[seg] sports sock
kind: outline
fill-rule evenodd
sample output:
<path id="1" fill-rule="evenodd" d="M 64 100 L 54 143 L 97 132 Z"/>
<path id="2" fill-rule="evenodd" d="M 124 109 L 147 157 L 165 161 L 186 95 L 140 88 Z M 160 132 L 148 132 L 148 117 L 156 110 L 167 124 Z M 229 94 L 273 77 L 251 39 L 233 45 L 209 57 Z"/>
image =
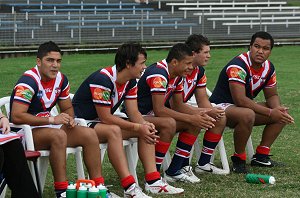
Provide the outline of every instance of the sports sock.
<path id="1" fill-rule="evenodd" d="M 241 153 L 237 154 L 239 153 L 234 153 L 233 156 L 237 157 L 244 161 L 246 160 L 246 152 L 242 152 L 244 153 Z"/>
<path id="2" fill-rule="evenodd" d="M 186 158 L 188 159 L 190 155 L 190 152 L 195 141 L 196 141 L 197 137 L 196 135 L 185 132 L 181 132 L 179 135 L 176 147 L 176 150 L 171 163 L 167 171 L 165 172 L 169 175 L 176 175 L 179 169 L 180 170 L 182 167 L 183 162 Z"/>
<path id="3" fill-rule="evenodd" d="M 145 175 L 145 179 L 147 183 L 151 185 L 152 184 L 159 180 L 160 180 L 161 177 L 159 172 L 155 171 L 157 172 L 152 172 Z"/>
<path id="4" fill-rule="evenodd" d="M 91 179 L 95 182 L 95 185 L 96 187 L 100 185 L 100 184 L 104 184 L 104 178 L 102 177 L 97 177 L 99 178 L 95 178 Z"/>
<path id="5" fill-rule="evenodd" d="M 171 143 L 169 142 L 164 142 L 160 140 L 158 140 L 160 141 L 156 143 L 155 148 L 156 165 L 157 171 L 160 171 L 161 165 L 165 156 L 165 155 L 167 152 L 169 148 Z"/>
<path id="6" fill-rule="evenodd" d="M 214 133 L 210 131 L 206 131 L 203 140 L 203 147 L 202 149 L 200 158 L 198 162 L 199 165 L 202 166 L 210 162 L 211 157 L 213 154 L 216 147 L 222 136 L 221 134 L 214 134 Z"/>
<path id="7" fill-rule="evenodd" d="M 68 186 L 68 181 L 65 181 L 61 182 L 54 182 L 54 186 L 55 192 L 57 198 L 60 198 L 62 193 L 65 192 Z"/>
<path id="8" fill-rule="evenodd" d="M 266 146 L 263 146 L 259 145 L 258 147 L 257 145 L 256 152 L 258 154 L 265 155 L 269 155 L 270 151 L 270 148 Z"/>
<path id="9" fill-rule="evenodd" d="M 121 184 L 125 191 L 133 184 L 135 183 L 135 180 L 133 176 L 131 175 L 130 175 L 126 177 L 121 179 Z"/>

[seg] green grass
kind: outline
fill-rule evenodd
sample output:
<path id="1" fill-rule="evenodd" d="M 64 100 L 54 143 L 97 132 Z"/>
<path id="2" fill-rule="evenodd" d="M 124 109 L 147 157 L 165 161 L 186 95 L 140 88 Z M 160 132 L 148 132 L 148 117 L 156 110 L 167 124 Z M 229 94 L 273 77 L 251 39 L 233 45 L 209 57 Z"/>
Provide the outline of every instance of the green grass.
<path id="1" fill-rule="evenodd" d="M 281 97 L 282 103 L 289 107 L 291 115 L 295 118 L 296 124 L 287 126 L 274 144 L 270 153 L 274 155 L 273 159 L 285 162 L 287 166 L 279 168 L 248 168 L 255 173 L 273 175 L 276 179 L 276 185 L 271 186 L 265 185 L 250 184 L 246 183 L 243 175 L 230 174 L 226 176 L 206 175 L 200 175 L 201 183 L 194 185 L 179 183 L 175 185 L 185 188 L 184 197 L 288 197 L 299 197 L 300 187 L 300 173 L 299 169 L 300 155 L 299 138 L 300 140 L 299 125 L 299 117 L 300 113 L 299 109 L 300 99 L 299 83 L 298 78 L 300 74 L 299 69 L 299 62 L 300 46 L 285 46 L 283 47 L 275 47 L 272 52 L 271 59 L 277 70 L 278 89 Z M 71 86 L 71 92 L 74 93 L 82 81 L 91 73 L 97 69 L 104 66 L 113 65 L 114 54 L 78 54 L 68 55 L 66 54 L 63 58 L 62 72 L 68 76 Z M 30 57 L 12 58 L 0 60 L 1 77 L 0 96 L 9 95 L 13 87 L 17 80 L 24 71 L 35 65 L 35 57 L 31 56 Z M 212 57 L 210 63 L 206 68 L 206 72 L 208 79 L 208 88 L 213 89 L 221 69 L 232 57 L 246 50 L 246 48 L 227 48 L 225 49 L 212 49 Z M 113 184 L 112 191 L 122 195 L 122 190 L 120 186 L 118 177 L 106 157 L 103 166 L 103 173 L 107 184 Z M 152 50 L 148 52 L 148 65 L 167 56 L 167 51 L 163 50 L 156 51 Z M 228 157 L 232 154 L 233 148 L 232 131 L 226 131 L 224 135 L 226 149 Z M 46 185 L 44 192 L 44 197 L 54 197 L 52 183 L 53 181 L 50 168 L 49 170 Z M 73 155 L 68 160 L 68 177 L 70 181 L 74 181 L 76 177 L 75 172 L 75 165 Z M 259 143 L 262 127 L 256 127 L 253 131 L 252 138 L 255 146 Z M 141 185 L 143 182 L 143 170 L 140 164 L 138 166 L 138 174 Z M 258 95 L 258 100 L 263 100 L 262 95 Z M 174 152 L 174 144 L 170 150 Z M 217 165 L 220 160 L 216 160 Z"/>

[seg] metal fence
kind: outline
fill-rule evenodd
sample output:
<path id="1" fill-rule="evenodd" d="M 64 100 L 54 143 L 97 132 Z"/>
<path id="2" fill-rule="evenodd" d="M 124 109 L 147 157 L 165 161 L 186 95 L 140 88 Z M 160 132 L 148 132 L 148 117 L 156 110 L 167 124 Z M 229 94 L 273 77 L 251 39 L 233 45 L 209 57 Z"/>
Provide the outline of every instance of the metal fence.
<path id="1" fill-rule="evenodd" d="M 65 44 L 91 44 L 122 43 L 127 41 L 152 42 L 164 42 L 181 41 L 185 40 L 187 36 L 193 33 L 202 33 L 212 40 L 237 40 L 248 39 L 255 31 L 264 30 L 269 32 L 276 38 L 300 38 L 300 9 L 281 10 L 275 9 L 259 9 L 244 11 L 217 11 L 213 12 L 205 10 L 191 11 L 185 12 L 176 7 L 174 13 L 171 12 L 171 8 L 166 5 L 159 9 L 155 1 L 148 4 L 136 5 L 129 10 L 124 7 L 120 10 L 116 10 L 104 7 L 104 9 L 97 7 L 82 10 L 75 7 L 57 8 L 51 8 L 44 7 L 38 11 L 14 8 L 13 13 L 9 12 L 11 8 L 7 7 L 6 13 L 0 13 L 0 46 L 11 46 L 34 45 L 49 40 Z"/>

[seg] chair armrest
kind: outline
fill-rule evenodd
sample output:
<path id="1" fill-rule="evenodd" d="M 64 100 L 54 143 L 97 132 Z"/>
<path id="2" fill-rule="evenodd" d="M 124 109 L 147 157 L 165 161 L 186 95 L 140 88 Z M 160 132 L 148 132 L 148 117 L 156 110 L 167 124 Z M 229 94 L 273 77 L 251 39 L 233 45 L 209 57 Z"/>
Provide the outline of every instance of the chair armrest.
<path id="1" fill-rule="evenodd" d="M 21 128 L 23 130 L 21 130 L 17 133 L 25 135 L 24 136 L 25 142 L 25 146 L 26 150 L 35 151 L 35 149 L 33 140 L 32 131 L 30 126 L 26 124 L 18 125 L 11 123 L 10 124 L 11 127 Z"/>

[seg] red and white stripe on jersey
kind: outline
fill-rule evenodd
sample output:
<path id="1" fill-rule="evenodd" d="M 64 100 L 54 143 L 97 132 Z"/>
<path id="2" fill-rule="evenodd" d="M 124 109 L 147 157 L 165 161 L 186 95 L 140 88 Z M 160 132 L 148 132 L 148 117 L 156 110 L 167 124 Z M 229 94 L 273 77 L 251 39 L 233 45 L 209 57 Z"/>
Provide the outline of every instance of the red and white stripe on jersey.
<path id="1" fill-rule="evenodd" d="M 184 101 L 187 101 L 190 95 L 193 94 L 196 87 L 199 88 L 206 88 L 207 79 L 205 73 L 198 81 L 198 77 L 200 73 L 200 71 L 199 67 L 196 67 L 192 72 L 189 76 L 188 74 L 184 79 L 183 77 L 183 85 L 184 97 Z"/>
<path id="2" fill-rule="evenodd" d="M 65 99 L 69 97 L 69 88 L 70 90 L 69 83 L 67 86 L 62 93 L 60 88 L 63 82 L 63 76 L 60 71 L 59 73 L 58 71 L 56 78 L 52 80 L 55 82 L 51 83 L 46 83 L 43 85 L 41 81 L 41 77 L 38 70 L 37 66 L 34 68 L 25 72 L 24 75 L 29 76 L 34 79 L 36 83 L 38 86 L 39 92 L 41 92 L 41 96 L 40 100 L 44 108 L 48 108 L 54 105 L 54 104 L 59 96 L 60 96 L 61 99 Z M 19 85 L 15 86 L 18 87 L 18 86 Z"/>
<path id="3" fill-rule="evenodd" d="M 118 85 L 116 84 L 117 76 L 117 71 L 116 66 L 111 67 L 105 68 L 100 71 L 100 73 L 104 74 L 110 78 L 112 83 L 113 83 L 114 90 L 110 90 L 111 93 L 112 91 L 116 94 L 112 94 L 111 105 L 113 108 L 122 98 L 125 93 L 130 81 L 128 81 L 124 84 L 122 85 Z M 125 96 L 126 99 L 136 99 L 137 97 L 137 86 L 134 86 L 129 90 Z"/>
<path id="4" fill-rule="evenodd" d="M 93 102 L 97 104 L 108 105 L 110 106 L 111 104 L 111 98 L 110 100 L 111 90 L 109 88 L 99 85 L 94 84 L 90 84 L 90 90 L 92 94 L 92 98 Z"/>
<path id="5" fill-rule="evenodd" d="M 21 83 L 17 84 L 14 88 L 15 90 L 15 94 L 14 99 L 16 99 L 25 103 L 30 104 L 33 96 L 35 93 L 35 92 L 32 87 L 27 84 L 23 83 Z"/>
<path id="6" fill-rule="evenodd" d="M 268 81 L 266 86 L 264 87 L 267 88 L 272 88 L 277 84 L 276 77 L 276 72 L 274 71 L 269 81 Z"/>
<path id="7" fill-rule="evenodd" d="M 239 58 L 245 62 L 245 64 L 246 64 L 251 76 L 252 76 L 251 80 L 252 90 L 254 92 L 264 84 L 268 75 L 269 75 L 271 71 L 270 62 L 271 61 L 267 60 L 263 63 L 261 68 L 258 71 L 256 70 L 252 67 L 252 63 L 250 59 L 250 52 L 248 51 L 249 52 L 240 55 Z M 267 83 L 267 87 L 270 88 L 274 87 L 276 84 L 276 78 L 275 69 L 271 77 L 273 77 Z"/>

